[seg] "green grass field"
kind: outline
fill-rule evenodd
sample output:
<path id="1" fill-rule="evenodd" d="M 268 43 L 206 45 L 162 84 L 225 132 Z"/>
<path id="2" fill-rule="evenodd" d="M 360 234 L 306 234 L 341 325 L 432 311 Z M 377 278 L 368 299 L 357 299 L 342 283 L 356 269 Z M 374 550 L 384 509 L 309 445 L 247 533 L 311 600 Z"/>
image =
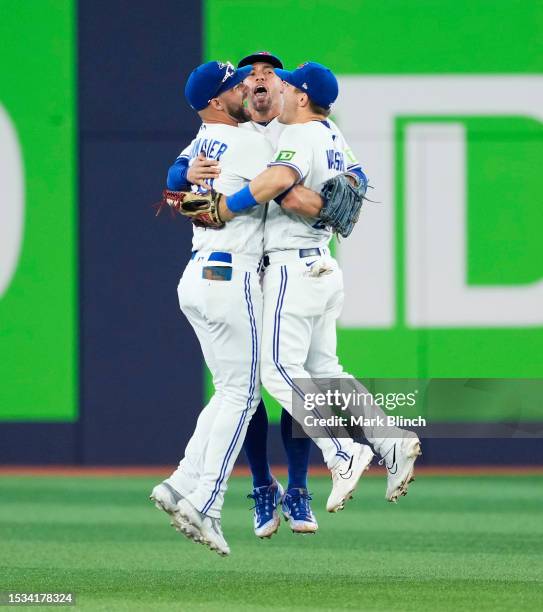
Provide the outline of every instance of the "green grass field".
<path id="1" fill-rule="evenodd" d="M 0 477 L 0 591 L 75 591 L 78 608 L 98 610 L 297 610 L 469 610 L 543 610 L 543 479 L 539 476 L 504 477 L 419 476 L 409 495 L 396 506 L 384 502 L 384 479 L 367 477 L 344 512 L 329 516 L 323 508 L 330 484 L 327 478 L 313 478 L 311 483 L 320 530 L 316 536 L 294 536 L 284 523 L 273 539 L 261 541 L 252 535 L 248 478 L 232 478 L 224 513 L 223 526 L 233 554 L 223 559 L 205 548 L 186 540 L 169 527 L 167 517 L 152 506 L 146 496 L 157 479 L 134 477 Z"/>

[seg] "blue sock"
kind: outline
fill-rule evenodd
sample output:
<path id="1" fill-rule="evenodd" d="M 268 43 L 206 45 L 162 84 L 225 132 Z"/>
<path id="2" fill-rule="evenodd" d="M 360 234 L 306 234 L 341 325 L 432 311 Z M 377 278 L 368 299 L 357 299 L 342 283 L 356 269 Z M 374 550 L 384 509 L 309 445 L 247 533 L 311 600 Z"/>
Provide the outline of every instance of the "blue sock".
<path id="1" fill-rule="evenodd" d="M 244 448 L 250 467 L 253 478 L 253 487 L 256 488 L 264 486 L 269 486 L 272 482 L 272 477 L 268 463 L 267 452 L 268 420 L 267 413 L 263 401 L 260 401 L 256 411 L 249 424 L 244 444 Z"/>
<path id="2" fill-rule="evenodd" d="M 311 444 L 311 440 L 309 437 L 301 438 L 292 438 L 292 417 L 287 411 L 283 409 L 281 415 L 281 432 L 283 444 L 288 458 L 288 472 L 289 476 L 288 489 L 295 488 L 307 488 L 307 477 Z"/>

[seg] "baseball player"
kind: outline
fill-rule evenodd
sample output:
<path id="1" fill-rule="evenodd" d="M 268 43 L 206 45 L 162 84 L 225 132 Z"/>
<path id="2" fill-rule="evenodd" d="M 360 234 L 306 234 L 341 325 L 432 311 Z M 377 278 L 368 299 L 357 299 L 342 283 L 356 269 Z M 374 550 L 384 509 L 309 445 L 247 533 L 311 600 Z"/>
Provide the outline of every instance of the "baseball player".
<path id="1" fill-rule="evenodd" d="M 276 509 L 280 500 L 283 513 L 293 531 L 301 533 L 315 533 L 318 528 L 317 520 L 310 506 L 310 497 L 307 487 L 307 477 L 310 449 L 310 438 L 292 438 L 292 418 L 288 411 L 281 410 L 281 431 L 283 443 L 287 454 L 289 479 L 286 492 L 281 498 L 282 488 L 271 475 L 267 455 L 267 443 L 268 421 L 264 405 L 261 401 L 249 425 L 244 446 L 253 476 L 253 491 L 250 496 L 255 500 L 254 525 L 255 534 L 260 537 L 269 537 L 278 530 L 280 520 Z M 264 135 L 276 149 L 280 134 L 287 125 L 277 120 L 282 108 L 282 81 L 274 72 L 275 68 L 283 69 L 282 60 L 268 52 L 262 51 L 251 54 L 239 61 L 238 68 L 252 64 L 252 70 L 245 82 L 248 88 L 248 106 L 253 120 L 239 126 Z M 192 183 L 206 186 L 221 173 L 219 162 L 202 157 L 196 159 L 186 173 L 186 178 Z M 318 213 L 322 204 L 320 196 L 313 191 L 299 187 L 291 191 L 289 201 L 301 214 Z M 179 172 L 183 162 L 178 160 L 169 177 L 175 176 L 172 188 L 181 189 L 185 188 L 185 176 Z M 349 159 L 347 170 L 365 181 L 363 171 L 349 149 L 346 153 Z"/>
<path id="2" fill-rule="evenodd" d="M 280 519 L 277 509 L 281 500 L 283 513 L 294 533 L 316 533 L 318 524 L 309 504 L 311 499 L 307 489 L 307 477 L 311 440 L 307 438 L 292 438 L 292 418 L 288 412 L 282 410 L 281 421 L 281 433 L 288 460 L 289 481 L 286 496 L 282 487 L 272 475 L 267 457 L 267 443 L 268 421 L 266 410 L 261 400 L 249 424 L 244 446 L 253 477 L 253 492 L 248 496 L 254 500 L 254 533 L 258 538 L 271 537 L 279 527 Z M 284 124 L 274 121 L 282 108 L 282 81 L 274 74 L 274 67 L 284 67 L 278 57 L 266 52 L 258 52 L 242 59 L 237 67 L 253 66 L 245 82 L 248 86 L 248 105 L 254 121 L 239 124 L 262 134 L 275 146 Z M 220 173 L 219 161 L 200 154 L 189 164 L 191 147 L 186 147 L 168 172 L 168 188 L 178 190 L 189 190 L 193 184 L 208 190 Z M 313 192 L 308 190 L 302 198 L 301 207 L 320 204 L 320 198 Z"/>
<path id="3" fill-rule="evenodd" d="M 253 476 L 253 492 L 249 495 L 254 501 L 254 534 L 269 537 L 279 529 L 280 520 L 277 508 L 281 503 L 282 513 L 294 533 L 317 533 L 318 523 L 310 505 L 311 498 L 308 489 L 307 480 L 311 442 L 310 438 L 293 438 L 292 433 L 292 417 L 285 409 L 281 411 L 280 428 L 283 445 L 287 456 L 288 472 L 288 484 L 284 492 L 271 473 L 267 455 L 268 417 L 263 403 L 261 403 L 252 419 L 247 432 L 244 447 Z M 281 60 L 271 53 L 262 51 L 251 54 L 238 61 L 238 68 L 253 66 L 251 71 L 244 84 L 248 87 L 247 99 L 252 121 L 242 124 L 241 127 L 263 135 L 275 149 L 280 134 L 284 126 L 276 120 L 282 109 L 282 82 L 274 72 L 274 68 L 284 68 Z M 309 197 L 316 195 L 309 191 Z"/>
<path id="4" fill-rule="evenodd" d="M 195 226 L 192 256 L 181 278 L 178 289 L 180 307 L 194 329 L 213 378 L 215 393 L 200 415 L 179 467 L 166 481 L 154 488 L 151 497 L 157 506 L 172 516 L 175 526 L 190 538 L 205 544 L 223 556 L 231 552 L 222 532 L 220 518 L 226 484 L 243 442 L 248 424 L 260 401 L 259 363 L 262 321 L 262 296 L 259 278 L 259 267 L 263 250 L 264 207 L 258 207 L 242 214 L 219 232 Z M 243 80 L 251 71 L 250 66 L 236 70 L 230 63 L 208 62 L 195 69 L 188 78 L 185 89 L 186 98 L 204 122 L 190 147 L 189 158 L 194 159 L 201 154 L 221 162 L 221 173 L 213 182 L 216 189 L 226 193 L 235 193 L 267 167 L 273 151 L 267 140 L 259 134 L 238 128 L 238 123 L 250 120 L 243 105 L 245 94 Z"/>
<path id="5" fill-rule="evenodd" d="M 330 255 L 327 247 L 332 232 L 317 219 L 308 219 L 271 204 L 266 218 L 264 247 L 265 251 L 264 302 L 261 373 L 264 386 L 288 411 L 292 413 L 292 393 L 304 395 L 295 379 L 350 377 L 343 370 L 336 355 L 336 324 L 343 302 L 343 280 L 337 263 Z M 285 83 L 280 121 L 290 125 L 282 131 L 275 156 L 268 169 L 238 192 L 222 200 L 220 204 L 220 218 L 225 221 L 275 198 L 300 182 L 317 192 L 325 181 L 347 169 L 345 157 L 346 146 L 340 133 L 327 119 L 331 106 L 338 94 L 337 80 L 331 71 L 320 64 L 308 62 L 292 72 L 275 69 Z M 332 474 L 333 488 L 327 502 L 327 511 L 334 512 L 343 508 L 373 456 L 371 449 L 348 438 L 338 439 L 332 436 L 315 439 Z M 376 438 L 371 431 L 365 431 L 366 437 L 387 465 L 387 499 L 393 501 L 406 492 L 413 475 L 415 461 L 420 452 L 420 443 L 416 435 L 396 428 L 390 428 L 385 435 Z"/>

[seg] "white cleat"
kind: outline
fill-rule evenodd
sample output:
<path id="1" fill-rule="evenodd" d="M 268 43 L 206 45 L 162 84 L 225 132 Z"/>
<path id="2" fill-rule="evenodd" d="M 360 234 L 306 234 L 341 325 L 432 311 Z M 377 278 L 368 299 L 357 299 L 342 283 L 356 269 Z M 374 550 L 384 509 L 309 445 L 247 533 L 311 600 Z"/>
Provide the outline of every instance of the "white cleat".
<path id="1" fill-rule="evenodd" d="M 310 518 L 305 520 L 296 520 L 289 514 L 285 514 L 284 516 L 291 529 L 294 534 L 316 534 L 318 530 L 318 524 L 316 519 L 313 513 Z"/>
<path id="2" fill-rule="evenodd" d="M 255 536 L 261 539 L 271 539 L 272 536 L 278 532 L 281 522 L 279 514 L 275 509 L 271 518 L 271 519 L 262 525 L 257 524 L 257 519 L 255 518 L 253 522 L 254 528 L 254 532 Z"/>
<path id="3" fill-rule="evenodd" d="M 197 530 L 202 541 L 205 544 L 212 550 L 216 551 L 220 556 L 226 556 L 230 554 L 230 549 L 226 541 L 222 532 L 220 519 L 211 517 L 198 511 L 187 499 L 183 498 L 178 503 L 175 515 L 178 520 L 188 524 L 192 529 Z"/>
<path id="4" fill-rule="evenodd" d="M 195 542 L 200 542 L 201 538 L 199 532 L 191 527 L 188 523 L 179 520 L 176 516 L 177 504 L 180 500 L 184 499 L 182 495 L 166 482 L 163 482 L 153 488 L 149 499 L 154 502 L 155 507 L 167 513 L 171 518 L 170 525 L 175 528 L 178 532 L 182 533 Z"/>
<path id="5" fill-rule="evenodd" d="M 422 454 L 420 442 L 419 438 L 414 433 L 408 432 L 408 437 L 390 440 L 390 445 L 379 461 L 380 465 L 385 464 L 387 471 L 387 488 L 385 498 L 391 502 L 397 502 L 399 497 L 407 495 L 408 486 L 414 479 L 414 465 L 417 458 Z"/>
<path id="6" fill-rule="evenodd" d="M 341 461 L 331 470 L 333 483 L 331 492 L 327 502 L 326 508 L 328 512 L 336 512 L 343 509 L 346 501 L 351 498 L 361 476 L 369 467 L 374 455 L 369 446 L 357 443 L 353 444 L 353 452 L 350 461 Z"/>

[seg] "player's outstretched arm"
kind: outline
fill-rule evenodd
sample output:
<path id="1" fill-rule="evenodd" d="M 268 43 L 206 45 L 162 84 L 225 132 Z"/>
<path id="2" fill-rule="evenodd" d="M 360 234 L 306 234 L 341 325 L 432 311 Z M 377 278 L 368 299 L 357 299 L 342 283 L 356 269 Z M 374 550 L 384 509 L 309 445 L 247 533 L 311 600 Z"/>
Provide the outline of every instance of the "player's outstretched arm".
<path id="1" fill-rule="evenodd" d="M 294 185 L 299 178 L 298 173 L 292 168 L 285 166 L 271 166 L 260 174 L 241 190 L 230 196 L 222 197 L 219 204 L 219 213 L 222 220 L 227 221 L 233 218 L 236 214 L 260 204 L 268 202 Z"/>

